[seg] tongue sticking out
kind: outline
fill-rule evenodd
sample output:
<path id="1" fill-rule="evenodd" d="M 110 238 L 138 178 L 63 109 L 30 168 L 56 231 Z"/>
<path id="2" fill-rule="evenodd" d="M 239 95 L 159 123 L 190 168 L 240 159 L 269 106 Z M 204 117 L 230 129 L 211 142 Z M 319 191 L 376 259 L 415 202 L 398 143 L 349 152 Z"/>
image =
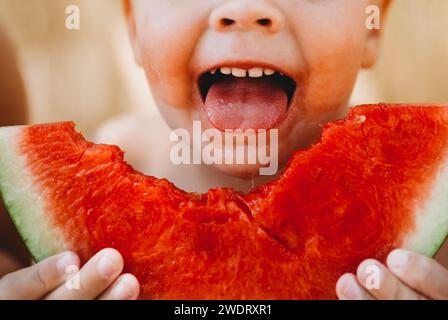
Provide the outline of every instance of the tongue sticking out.
<path id="1" fill-rule="evenodd" d="M 230 129 L 269 129 L 279 124 L 285 117 L 288 105 L 288 99 L 286 91 L 277 83 L 271 79 L 266 77 L 258 78 L 240 78 L 232 77 L 212 85 L 205 100 L 205 111 L 210 122 L 217 128 L 221 130 Z"/>

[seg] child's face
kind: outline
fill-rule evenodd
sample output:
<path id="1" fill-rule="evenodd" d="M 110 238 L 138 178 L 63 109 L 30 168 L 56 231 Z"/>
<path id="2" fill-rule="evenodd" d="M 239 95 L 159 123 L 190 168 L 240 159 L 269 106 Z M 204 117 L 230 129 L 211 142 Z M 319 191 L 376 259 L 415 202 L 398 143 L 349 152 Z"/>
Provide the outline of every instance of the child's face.
<path id="1" fill-rule="evenodd" d="M 295 150 L 312 142 L 320 132 L 322 123 L 340 117 L 345 113 L 350 95 L 360 68 L 369 67 L 375 62 L 378 51 L 379 30 L 368 30 L 365 25 L 367 5 L 374 4 L 385 10 L 387 0 L 145 0 L 132 0 L 128 9 L 128 20 L 137 62 L 145 69 L 152 92 L 161 113 L 172 128 L 187 128 L 191 130 L 193 120 L 202 120 L 202 128 L 233 129 L 263 129 L 277 128 L 279 136 L 279 162 L 284 163 Z M 254 77 L 223 76 L 218 72 L 211 76 L 209 71 L 227 67 L 251 70 L 248 74 Z M 224 166 L 219 168 L 227 173 L 243 175 L 253 173 L 255 168 Z M 284 73 L 260 77 L 261 71 L 257 68 L 270 69 Z M 235 76 L 243 71 L 234 68 Z"/>

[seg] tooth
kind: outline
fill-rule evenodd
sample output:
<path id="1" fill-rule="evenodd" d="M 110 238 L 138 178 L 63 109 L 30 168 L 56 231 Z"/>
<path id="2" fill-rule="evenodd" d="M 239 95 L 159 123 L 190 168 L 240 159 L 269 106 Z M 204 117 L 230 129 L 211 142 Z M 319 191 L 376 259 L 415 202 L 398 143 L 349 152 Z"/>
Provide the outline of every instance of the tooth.
<path id="1" fill-rule="evenodd" d="M 220 69 L 222 74 L 228 75 L 232 74 L 232 69 L 227 67 L 224 67 Z"/>
<path id="2" fill-rule="evenodd" d="M 217 69 L 214 69 L 209 72 L 212 74 L 212 75 L 216 73 Z"/>
<path id="3" fill-rule="evenodd" d="M 276 72 L 274 70 L 270 69 L 264 69 L 264 74 L 268 76 L 272 75 Z"/>
<path id="4" fill-rule="evenodd" d="M 262 77 L 263 75 L 263 69 L 261 68 L 253 68 L 249 70 L 249 77 L 257 78 L 258 77 Z"/>
<path id="5" fill-rule="evenodd" d="M 232 75 L 236 77 L 246 77 L 247 73 L 247 71 L 243 69 L 237 68 L 232 68 Z"/>

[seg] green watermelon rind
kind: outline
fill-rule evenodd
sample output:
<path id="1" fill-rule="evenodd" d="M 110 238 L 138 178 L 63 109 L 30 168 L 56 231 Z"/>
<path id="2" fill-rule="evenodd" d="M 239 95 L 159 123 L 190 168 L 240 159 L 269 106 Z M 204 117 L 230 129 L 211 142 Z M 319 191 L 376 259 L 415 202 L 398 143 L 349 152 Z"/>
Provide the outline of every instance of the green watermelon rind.
<path id="1" fill-rule="evenodd" d="M 438 252 L 448 238 L 448 149 L 441 163 L 440 163 L 436 177 L 428 191 L 428 198 L 423 203 L 417 204 L 414 210 L 416 217 L 414 230 L 404 242 L 404 247 L 416 252 L 432 257 Z"/>
<path id="2" fill-rule="evenodd" d="M 32 175 L 28 172 L 24 156 L 21 156 L 16 148 L 18 147 L 18 138 L 24 127 L 18 126 L 16 127 L 8 127 L 0 129 L 0 194 L 12 220 L 22 238 L 35 261 L 40 261 L 48 257 L 63 251 L 64 245 L 62 238 L 62 234 L 47 222 L 45 218 L 45 210 L 43 206 L 45 202 L 44 194 L 40 192 L 33 181 Z"/>

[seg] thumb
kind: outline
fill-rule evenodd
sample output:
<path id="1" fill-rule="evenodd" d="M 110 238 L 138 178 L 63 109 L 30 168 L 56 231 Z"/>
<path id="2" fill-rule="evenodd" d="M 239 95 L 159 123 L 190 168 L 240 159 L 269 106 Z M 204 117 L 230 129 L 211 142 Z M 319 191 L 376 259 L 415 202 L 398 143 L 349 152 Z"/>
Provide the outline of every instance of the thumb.
<path id="1" fill-rule="evenodd" d="M 28 268 L 24 269 L 8 274 L 0 279 L 0 300 L 23 300 L 38 299 L 44 297 L 45 295 L 59 286 L 65 281 L 67 268 L 74 265 L 78 267 L 80 262 L 78 257 L 73 252 L 66 252 L 46 259 L 39 263 Z"/>

